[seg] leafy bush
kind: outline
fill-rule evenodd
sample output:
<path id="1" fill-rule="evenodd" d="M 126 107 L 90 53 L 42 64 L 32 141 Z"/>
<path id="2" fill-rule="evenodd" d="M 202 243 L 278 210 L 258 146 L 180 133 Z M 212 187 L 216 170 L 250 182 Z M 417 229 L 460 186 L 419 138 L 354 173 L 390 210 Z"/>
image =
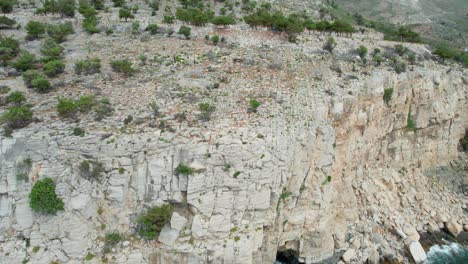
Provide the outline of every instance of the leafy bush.
<path id="1" fill-rule="evenodd" d="M 64 204 L 62 200 L 57 197 L 55 190 L 55 184 L 51 178 L 45 178 L 36 182 L 33 187 L 29 196 L 30 200 L 30 206 L 33 211 L 50 214 L 54 214 L 59 211 L 64 209 Z"/>
<path id="2" fill-rule="evenodd" d="M 60 14 L 61 17 L 74 17 L 76 6 L 75 0 L 44 0 L 42 8 L 37 9 L 36 12 L 38 14 L 44 14 L 51 13 Z"/>
<path id="3" fill-rule="evenodd" d="M 185 175 L 189 175 L 194 173 L 195 172 L 194 169 L 189 166 L 184 164 L 185 163 L 178 163 L 180 164 L 176 167 L 175 171 L 178 176 L 180 174 Z"/>
<path id="4" fill-rule="evenodd" d="M 16 0 L 3 0 L 1 1 L 0 2 L 0 8 L 3 13 L 9 13 L 13 11 L 14 4 L 16 3 Z"/>
<path id="5" fill-rule="evenodd" d="M 163 23 L 169 24 L 173 24 L 175 19 L 175 17 L 171 15 L 164 15 L 163 18 Z"/>
<path id="6" fill-rule="evenodd" d="M 98 18 L 96 17 L 88 17 L 83 20 L 82 23 L 83 28 L 89 33 L 92 34 L 96 34 L 100 32 L 100 30 L 97 26 L 98 22 Z"/>
<path id="7" fill-rule="evenodd" d="M 77 74 L 92 75 L 90 74 L 100 73 L 101 64 L 99 58 L 90 58 L 82 60 L 81 60 L 75 63 L 75 73 Z"/>
<path id="8" fill-rule="evenodd" d="M 5 16 L 0 16 L 0 29 L 9 29 L 13 28 L 13 27 L 16 23 L 16 21 Z"/>
<path id="9" fill-rule="evenodd" d="M 65 64 L 60 60 L 51 60 L 44 65 L 44 72 L 47 76 L 52 77 L 64 72 Z"/>
<path id="10" fill-rule="evenodd" d="M 78 107 L 75 101 L 76 100 L 64 98 L 58 98 L 57 111 L 60 116 L 65 117 L 70 117 L 74 116 L 77 112 L 78 111 Z"/>
<path id="11" fill-rule="evenodd" d="M 205 26 L 214 16 L 214 12 L 211 10 L 203 10 L 199 8 L 188 8 L 186 9 L 182 8 L 178 8 L 176 11 L 176 18 L 181 21 L 189 23 L 196 26 Z"/>
<path id="12" fill-rule="evenodd" d="M 146 213 L 138 217 L 136 222 L 138 223 L 137 229 L 139 234 L 144 238 L 149 240 L 154 239 L 158 237 L 163 227 L 170 221 L 173 211 L 173 207 L 169 204 L 162 205 L 164 206 L 150 208 Z"/>
<path id="13" fill-rule="evenodd" d="M 43 56 L 42 60 L 43 62 L 47 62 L 53 60 L 62 59 L 63 57 L 63 52 L 64 48 L 60 45 L 52 38 L 48 38 L 42 43 L 40 51 Z"/>
<path id="14" fill-rule="evenodd" d="M 212 43 L 215 45 L 217 45 L 219 43 L 220 39 L 221 38 L 217 35 L 213 35 L 211 38 Z"/>
<path id="15" fill-rule="evenodd" d="M 384 93 L 383 98 L 384 102 L 388 105 L 392 97 L 394 89 L 392 88 L 386 88 L 385 90 L 384 88 Z"/>
<path id="16" fill-rule="evenodd" d="M 150 24 L 146 27 L 146 31 L 149 31 L 151 35 L 155 35 L 157 32 L 158 28 L 159 28 L 157 24 Z"/>
<path id="17" fill-rule="evenodd" d="M 115 72 L 122 73 L 128 76 L 132 75 L 135 71 L 136 70 L 132 67 L 132 63 L 127 59 L 118 59 L 110 62 L 112 68 Z"/>
<path id="18" fill-rule="evenodd" d="M 32 88 L 39 92 L 46 92 L 51 89 L 51 86 L 49 81 L 45 78 L 40 77 L 32 80 L 31 83 Z"/>
<path id="19" fill-rule="evenodd" d="M 236 23 L 234 17 L 227 15 L 220 15 L 222 16 L 217 16 L 212 19 L 211 22 L 212 24 L 217 25 L 221 25 L 225 27 L 228 25 L 232 25 Z"/>
<path id="20" fill-rule="evenodd" d="M 0 35 L 0 60 L 4 63 L 18 55 L 20 51 L 19 45 L 19 41 L 11 37 L 4 37 Z"/>
<path id="21" fill-rule="evenodd" d="M 80 173 L 81 177 L 85 178 L 89 180 L 98 180 L 100 177 L 102 172 L 104 171 L 103 166 L 100 162 L 97 161 L 85 160 L 80 163 L 79 168 Z"/>
<path id="22" fill-rule="evenodd" d="M 337 44 L 334 38 L 333 37 L 329 37 L 323 47 L 323 49 L 328 51 L 328 52 L 332 53 Z"/>
<path id="23" fill-rule="evenodd" d="M 201 112 L 200 116 L 199 114 L 199 119 L 204 121 L 208 121 L 211 119 L 211 115 L 215 110 L 215 106 L 213 106 L 208 103 L 201 103 L 199 104 L 199 108 Z"/>
<path id="24" fill-rule="evenodd" d="M 47 25 L 44 23 L 36 21 L 29 21 L 26 26 L 27 35 L 27 39 L 29 40 L 33 40 L 38 38 L 42 35 L 46 33 L 46 31 Z"/>
<path id="25" fill-rule="evenodd" d="M 417 127 L 416 129 L 416 124 L 413 118 L 412 113 L 411 107 L 410 107 L 407 118 L 407 129 L 411 131 L 416 131 Z"/>
<path id="26" fill-rule="evenodd" d="M 11 92 L 7 97 L 7 102 L 12 103 L 19 105 L 26 101 L 26 97 L 25 96 L 22 92 L 18 91 L 13 91 L 15 92 Z"/>
<path id="27" fill-rule="evenodd" d="M 52 25 L 50 23 L 47 27 L 47 34 L 57 42 L 60 43 L 64 42 L 69 34 L 73 34 L 74 32 L 73 26 L 71 22 L 64 22 L 64 23 Z"/>
<path id="28" fill-rule="evenodd" d="M 119 233 L 115 232 L 111 233 L 109 233 L 105 235 L 105 242 L 106 246 L 110 246 L 111 247 L 117 245 L 121 240 L 122 242 L 123 238 Z"/>
<path id="29" fill-rule="evenodd" d="M 365 46 L 361 45 L 357 50 L 358 53 L 361 59 L 364 60 L 366 58 L 368 51 L 368 50 Z"/>
<path id="30" fill-rule="evenodd" d="M 125 0 L 112 0 L 113 4 L 114 2 L 114 7 L 121 7 L 125 5 Z"/>
<path id="31" fill-rule="evenodd" d="M 407 48 L 401 44 L 397 44 L 396 46 L 395 44 L 395 51 L 399 56 L 403 56 L 404 55 L 409 51 L 408 48 Z"/>
<path id="32" fill-rule="evenodd" d="M 406 70 L 406 64 L 402 61 L 395 59 L 393 62 L 393 68 L 395 71 L 395 72 L 399 74 L 405 72 Z"/>
<path id="33" fill-rule="evenodd" d="M 32 81 L 35 79 L 43 78 L 44 79 L 46 78 L 45 75 L 36 70 L 28 70 L 23 73 L 22 76 L 26 86 L 29 88 L 32 88 Z"/>
<path id="34" fill-rule="evenodd" d="M 135 17 L 133 14 L 132 14 L 130 10 L 129 11 L 126 7 L 119 9 L 119 17 L 120 19 L 124 18 L 126 22 L 129 18 L 132 19 Z"/>
<path id="35" fill-rule="evenodd" d="M 191 28 L 186 26 L 181 26 L 178 32 L 178 33 L 183 35 L 187 38 L 185 39 L 189 39 L 191 34 Z"/>
<path id="36" fill-rule="evenodd" d="M 36 59 L 35 55 L 30 53 L 26 51 L 24 51 L 20 54 L 22 55 L 14 62 L 13 66 L 19 71 L 26 71 L 34 68 L 36 60 Z"/>
<path id="37" fill-rule="evenodd" d="M 261 103 L 254 99 L 250 99 L 252 100 L 249 100 L 249 112 L 253 112 L 255 113 L 257 112 L 257 108 L 261 105 Z"/>

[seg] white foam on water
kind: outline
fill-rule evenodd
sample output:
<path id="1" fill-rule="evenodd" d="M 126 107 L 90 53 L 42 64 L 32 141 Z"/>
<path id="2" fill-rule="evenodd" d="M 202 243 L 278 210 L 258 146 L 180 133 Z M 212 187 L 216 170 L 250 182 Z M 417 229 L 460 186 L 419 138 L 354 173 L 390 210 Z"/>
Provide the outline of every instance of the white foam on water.
<path id="1" fill-rule="evenodd" d="M 465 253 L 467 249 L 464 248 L 460 245 L 456 243 L 451 243 L 448 245 L 435 245 L 431 247 L 427 253 L 427 262 L 424 264 L 437 264 L 444 263 L 440 261 L 449 261 L 456 258 L 457 256 L 461 256 Z"/>

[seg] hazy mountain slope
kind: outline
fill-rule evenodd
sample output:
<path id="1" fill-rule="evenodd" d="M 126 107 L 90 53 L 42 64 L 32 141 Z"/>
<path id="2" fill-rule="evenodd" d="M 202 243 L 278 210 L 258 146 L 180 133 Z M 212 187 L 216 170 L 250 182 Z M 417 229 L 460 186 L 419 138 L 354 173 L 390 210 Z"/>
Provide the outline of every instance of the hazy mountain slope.
<path id="1" fill-rule="evenodd" d="M 381 1 L 367 0 L 336 0 L 335 3 L 352 13 L 356 12 L 360 13 L 369 18 L 376 19 L 382 19 L 397 24 L 406 24 L 414 26 L 428 37 L 446 40 L 451 42 L 460 46 L 466 45 L 468 34 L 468 1 L 464 0 L 385 0 Z"/>

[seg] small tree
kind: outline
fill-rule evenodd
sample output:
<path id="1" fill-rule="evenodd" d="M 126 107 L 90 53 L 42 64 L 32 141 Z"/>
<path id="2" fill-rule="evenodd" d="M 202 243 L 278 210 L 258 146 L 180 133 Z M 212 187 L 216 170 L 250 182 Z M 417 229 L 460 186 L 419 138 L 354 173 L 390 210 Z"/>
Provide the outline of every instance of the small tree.
<path id="1" fill-rule="evenodd" d="M 217 35 L 213 35 L 211 38 L 212 43 L 215 45 L 217 45 L 219 43 L 220 39 L 221 38 Z"/>
<path id="2" fill-rule="evenodd" d="M 47 76 L 52 77 L 64 72 L 65 66 L 65 64 L 60 60 L 51 60 L 45 64 L 44 67 L 44 72 Z"/>
<path id="3" fill-rule="evenodd" d="M 20 57 L 15 61 L 14 66 L 18 71 L 26 71 L 34 68 L 36 62 L 36 58 L 35 55 L 30 53 L 26 51 L 23 51 Z"/>
<path id="4" fill-rule="evenodd" d="M 7 102 L 17 104 L 15 105 L 20 105 L 27 100 L 26 99 L 25 95 L 22 92 L 18 91 L 14 91 L 9 94 L 6 99 L 7 99 Z"/>
<path id="5" fill-rule="evenodd" d="M 126 22 L 127 22 L 129 18 L 133 19 L 134 17 L 134 15 L 126 8 L 121 8 L 119 11 L 119 17 L 120 19 L 124 18 Z"/>
<path id="6" fill-rule="evenodd" d="M 132 75 L 135 71 L 136 70 L 132 67 L 132 63 L 127 59 L 117 59 L 119 60 L 114 60 L 110 63 L 113 70 L 116 72 L 122 73 L 128 76 Z"/>
<path id="7" fill-rule="evenodd" d="M 158 28 L 159 28 L 157 24 L 148 24 L 148 25 L 145 30 L 150 32 L 151 35 L 155 35 L 157 32 Z"/>
<path id="8" fill-rule="evenodd" d="M 138 225 L 137 226 L 138 232 L 143 238 L 151 240 L 158 237 L 163 227 L 170 221 L 173 212 L 173 208 L 170 204 L 166 204 L 159 207 L 154 207 L 150 209 L 144 214 L 138 217 L 136 221 Z"/>
<path id="9" fill-rule="evenodd" d="M 75 73 L 78 74 L 89 75 L 97 73 L 101 72 L 100 71 L 101 66 L 100 59 L 98 58 L 88 58 L 90 59 L 81 60 L 75 63 Z"/>
<path id="10" fill-rule="evenodd" d="M 64 209 L 64 204 L 62 200 L 56 195 L 55 188 L 55 184 L 51 178 L 45 178 L 45 179 L 37 181 L 34 185 L 29 196 L 30 200 L 30 206 L 32 210 L 37 212 L 49 214 L 54 214 L 59 211 Z"/>
<path id="11" fill-rule="evenodd" d="M 64 22 L 64 23 L 52 25 L 49 24 L 47 27 L 47 31 L 48 35 L 56 41 L 56 42 L 61 43 L 65 41 L 67 36 L 74 33 L 74 31 L 73 26 L 71 22 Z"/>
<path id="12" fill-rule="evenodd" d="M 0 2 L 0 8 L 3 13 L 9 13 L 13 11 L 13 8 L 16 3 L 16 0 L 3 0 L 1 1 Z"/>
<path id="13" fill-rule="evenodd" d="M 64 49 L 61 45 L 58 44 L 55 40 L 51 38 L 48 38 L 42 43 L 40 51 L 43 56 L 42 60 L 43 62 L 47 62 L 53 60 L 62 59 L 63 57 L 62 53 Z"/>
<path id="14" fill-rule="evenodd" d="M 361 45 L 357 50 L 358 53 L 361 59 L 361 60 L 365 60 L 368 52 L 368 50 L 365 46 Z"/>
<path id="15" fill-rule="evenodd" d="M 45 34 L 46 30 L 46 24 L 36 21 L 29 21 L 26 26 L 27 36 L 26 38 L 29 40 L 33 40 L 38 38 L 41 36 L 39 35 Z"/>
<path id="16" fill-rule="evenodd" d="M 112 0 L 113 4 L 114 2 L 114 7 L 121 7 L 125 5 L 125 0 Z"/>
<path id="17" fill-rule="evenodd" d="M 220 15 L 222 16 L 217 16 L 212 19 L 211 22 L 212 24 L 217 25 L 221 25 L 224 27 L 228 26 L 226 25 L 231 25 L 235 24 L 236 21 L 235 20 L 232 16 L 224 15 Z"/>
<path id="18" fill-rule="evenodd" d="M 332 53 L 337 44 L 334 38 L 333 37 L 329 37 L 323 47 L 323 49 L 327 50 L 328 52 Z"/>
<path id="19" fill-rule="evenodd" d="M 257 112 L 257 108 L 261 105 L 261 103 L 254 99 L 250 99 L 252 100 L 249 100 L 249 107 L 248 111 L 251 112 L 257 113 L 255 112 Z"/>
<path id="20" fill-rule="evenodd" d="M 191 34 L 191 28 L 186 26 L 181 26 L 178 33 L 184 35 L 186 39 L 189 39 Z"/>
<path id="21" fill-rule="evenodd" d="M 8 109 L 0 118 L 0 123 L 5 123 L 8 128 L 13 129 L 21 128 L 26 126 L 31 122 L 33 114 L 31 110 L 28 106 L 24 105 L 19 105 L 21 106 L 15 106 L 8 108 Z"/>

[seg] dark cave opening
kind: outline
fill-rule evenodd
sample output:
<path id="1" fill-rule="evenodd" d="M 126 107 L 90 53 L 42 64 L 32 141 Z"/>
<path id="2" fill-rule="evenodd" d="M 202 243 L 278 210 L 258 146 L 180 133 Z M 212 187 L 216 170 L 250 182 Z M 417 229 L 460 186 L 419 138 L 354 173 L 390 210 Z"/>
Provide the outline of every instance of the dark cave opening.
<path id="1" fill-rule="evenodd" d="M 278 251 L 276 256 L 276 260 L 275 264 L 299 264 L 298 255 L 298 254 L 295 250 L 289 249 L 282 251 Z"/>

